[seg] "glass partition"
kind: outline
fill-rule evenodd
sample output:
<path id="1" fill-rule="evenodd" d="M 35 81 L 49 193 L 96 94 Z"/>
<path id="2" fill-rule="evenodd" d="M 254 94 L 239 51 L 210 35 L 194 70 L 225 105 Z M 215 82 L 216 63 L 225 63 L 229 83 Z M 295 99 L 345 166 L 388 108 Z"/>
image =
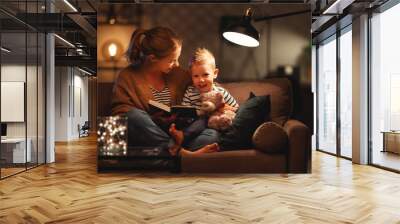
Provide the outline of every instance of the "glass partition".
<path id="1" fill-rule="evenodd" d="M 317 75 L 316 80 L 317 88 L 316 92 L 317 98 L 316 109 L 317 107 L 317 123 L 317 149 L 321 151 L 330 153 L 344 158 L 351 159 L 352 155 L 352 26 L 349 25 L 344 28 L 336 32 L 336 34 L 319 43 L 316 53 L 316 67 Z"/>
<path id="2" fill-rule="evenodd" d="M 31 161 L 30 141 L 26 141 L 27 128 L 26 123 L 26 109 L 27 71 L 27 36 L 25 31 L 19 32 L 2 32 L 1 37 L 1 44 L 2 48 L 1 55 L 1 121 L 4 127 L 4 133 L 2 133 L 1 148 L 1 175 L 4 177 L 20 172 L 26 169 L 26 163 Z"/>
<path id="3" fill-rule="evenodd" d="M 336 37 L 335 35 L 319 45 L 317 52 L 318 56 L 318 62 L 317 95 L 317 102 L 318 116 L 317 127 L 318 131 L 317 136 L 317 149 L 336 154 L 336 136 L 337 131 L 336 124 L 336 97 L 337 93 L 336 86 Z"/>
<path id="4" fill-rule="evenodd" d="M 0 59 L 1 73 L 0 79 L 1 83 L 1 104 L 0 108 L 1 112 L 2 136 L 0 148 L 0 178 L 4 178 L 36 166 L 45 162 L 45 68 L 45 35 L 31 26 L 15 18 L 23 16 L 27 13 L 38 13 L 44 10 L 38 5 L 43 5 L 44 1 L 33 1 L 35 2 L 19 1 L 16 8 L 14 3 L 1 3 L 0 7 L 12 8 L 17 10 L 9 14 L 0 11 L 0 35 L 1 55 Z"/>
<path id="5" fill-rule="evenodd" d="M 340 77 L 340 142 L 340 155 L 348 158 L 352 158 L 352 38 L 351 25 L 344 30 L 340 37 Z"/>
<path id="6" fill-rule="evenodd" d="M 400 65 L 398 55 L 400 51 L 400 31 L 396 28 L 400 19 L 400 3 L 381 13 L 373 15 L 371 19 L 371 54 L 371 78 L 370 119 L 371 123 L 370 127 L 371 147 L 371 162 L 376 165 L 386 167 L 391 169 L 400 170 L 400 102 L 399 98 L 400 92 Z"/>

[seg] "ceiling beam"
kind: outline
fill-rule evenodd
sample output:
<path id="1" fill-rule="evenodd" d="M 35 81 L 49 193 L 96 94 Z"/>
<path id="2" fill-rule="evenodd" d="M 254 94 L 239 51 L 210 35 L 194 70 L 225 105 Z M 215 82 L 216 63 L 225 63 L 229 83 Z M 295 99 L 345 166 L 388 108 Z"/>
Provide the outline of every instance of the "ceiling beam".
<path id="1" fill-rule="evenodd" d="M 89 36 L 95 39 L 96 39 L 97 33 L 96 28 L 91 25 L 87 20 L 87 19 L 83 17 L 83 16 L 78 13 L 69 13 L 71 14 L 67 14 L 67 16 L 83 29 Z"/>
<path id="2" fill-rule="evenodd" d="M 58 66 L 77 66 L 93 68 L 95 69 L 97 65 L 97 60 L 95 57 L 87 56 L 55 56 L 55 65 Z"/>

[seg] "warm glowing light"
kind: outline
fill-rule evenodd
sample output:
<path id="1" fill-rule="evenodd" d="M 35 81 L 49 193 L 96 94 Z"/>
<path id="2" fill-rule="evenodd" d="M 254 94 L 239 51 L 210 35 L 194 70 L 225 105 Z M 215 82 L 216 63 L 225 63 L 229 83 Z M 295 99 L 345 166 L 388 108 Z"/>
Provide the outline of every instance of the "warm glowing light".
<path id="1" fill-rule="evenodd" d="M 250 36 L 241 33 L 235 32 L 224 32 L 223 35 L 224 38 L 236 44 L 249 47 L 255 47 L 259 46 L 259 41 Z"/>
<path id="2" fill-rule="evenodd" d="M 109 54 L 111 57 L 115 57 L 117 55 L 117 51 L 118 49 L 116 44 L 115 43 L 111 43 L 108 47 Z"/>

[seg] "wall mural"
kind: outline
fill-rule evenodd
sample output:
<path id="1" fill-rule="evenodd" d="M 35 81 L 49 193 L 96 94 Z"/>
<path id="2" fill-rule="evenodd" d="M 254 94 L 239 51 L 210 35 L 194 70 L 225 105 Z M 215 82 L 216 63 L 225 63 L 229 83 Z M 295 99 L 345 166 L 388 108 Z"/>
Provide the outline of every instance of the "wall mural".
<path id="1" fill-rule="evenodd" d="M 101 4 L 98 11 L 98 149 L 98 171 L 113 169 L 151 169 L 179 172 L 285 173 L 310 173 L 312 120 L 311 67 L 310 41 L 311 14 L 308 4 L 285 5 L 281 4 Z M 228 30 L 234 37 L 233 43 L 224 38 Z M 240 46 L 247 40 L 252 42 L 256 47 Z M 247 37 L 237 33 L 246 31 Z"/>

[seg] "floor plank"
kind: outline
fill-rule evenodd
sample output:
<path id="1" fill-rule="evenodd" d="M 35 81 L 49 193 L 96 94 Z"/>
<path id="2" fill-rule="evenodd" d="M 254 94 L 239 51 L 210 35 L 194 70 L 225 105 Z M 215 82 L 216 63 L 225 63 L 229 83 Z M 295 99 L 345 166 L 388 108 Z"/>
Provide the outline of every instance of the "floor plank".
<path id="1" fill-rule="evenodd" d="M 354 165 L 349 161 L 318 152 L 313 152 L 313 174 L 276 174 L 272 175 L 254 174 L 230 174 L 199 175 L 189 174 L 116 172 L 97 174 L 96 169 L 96 142 L 94 138 L 84 138 L 79 141 L 56 145 L 56 163 L 42 166 L 0 181 L 0 223 L 400 223 L 400 175 L 369 166 Z"/>

